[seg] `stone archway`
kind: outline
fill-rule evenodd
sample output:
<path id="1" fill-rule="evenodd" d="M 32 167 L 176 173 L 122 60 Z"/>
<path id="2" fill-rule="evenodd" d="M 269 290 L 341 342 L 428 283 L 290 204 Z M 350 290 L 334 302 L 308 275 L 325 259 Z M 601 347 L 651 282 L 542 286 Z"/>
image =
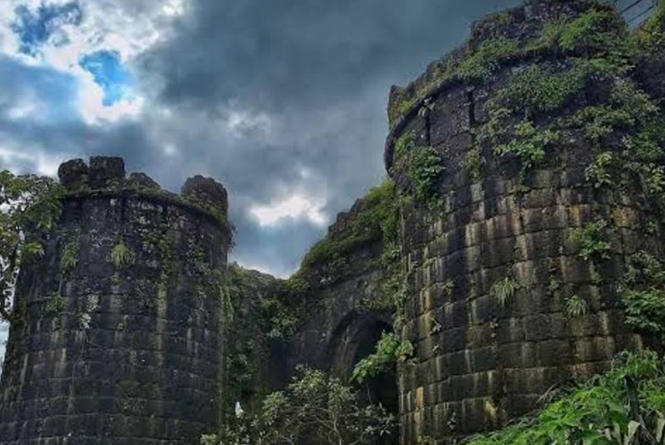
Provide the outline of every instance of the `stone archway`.
<path id="1" fill-rule="evenodd" d="M 328 351 L 331 373 L 345 379 L 350 378 L 357 363 L 374 352 L 383 332 L 392 331 L 390 317 L 371 313 L 351 313 L 341 321 L 333 334 Z M 390 413 L 398 414 L 398 389 L 395 369 L 388 369 L 379 375 L 362 383 L 362 391 L 367 400 L 373 403 L 381 403 Z"/>

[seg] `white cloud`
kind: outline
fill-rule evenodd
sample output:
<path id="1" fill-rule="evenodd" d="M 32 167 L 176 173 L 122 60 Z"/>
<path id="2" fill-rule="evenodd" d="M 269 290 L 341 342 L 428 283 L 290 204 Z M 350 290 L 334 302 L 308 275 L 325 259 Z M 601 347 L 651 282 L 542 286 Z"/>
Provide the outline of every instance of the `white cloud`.
<path id="1" fill-rule="evenodd" d="M 104 50 L 117 52 L 124 65 L 130 67 L 135 57 L 169 35 L 172 22 L 186 12 L 189 3 L 185 0 L 172 0 L 157 2 L 150 0 L 80 0 L 80 5 L 83 10 L 83 21 L 79 25 L 63 24 L 56 34 L 43 45 L 40 52 L 34 57 L 19 52 L 20 43 L 11 27 L 16 18 L 15 11 L 18 6 L 24 6 L 35 12 L 45 0 L 1 0 L 0 5 L 0 53 L 19 60 L 27 65 L 51 68 L 72 75 L 78 85 L 78 110 L 83 119 L 90 124 L 102 124 L 135 117 L 141 112 L 145 99 L 139 91 L 130 91 L 122 100 L 105 107 L 102 102 L 104 95 L 102 88 L 95 82 L 92 74 L 79 66 L 80 56 Z M 63 5 L 72 0 L 48 0 L 47 5 Z M 16 108 L 13 118 L 19 117 L 27 113 L 27 108 Z"/>
<path id="2" fill-rule="evenodd" d="M 142 110 L 144 102 L 144 98 L 140 96 L 129 94 L 125 96 L 120 100 L 110 105 L 103 105 L 104 90 L 94 81 L 92 74 L 82 69 L 78 76 L 79 81 L 78 100 L 78 109 L 83 120 L 90 125 L 110 123 L 124 119 L 133 118 L 139 115 Z"/>
<path id="3" fill-rule="evenodd" d="M 265 227 L 274 226 L 286 219 L 302 220 L 306 220 L 317 226 L 324 226 L 327 222 L 327 217 L 323 211 L 327 200 L 308 196 L 302 193 L 296 193 L 281 199 L 272 201 L 266 205 L 255 205 L 250 207 L 248 211 L 251 216 L 256 219 L 261 227 Z"/>
<path id="4" fill-rule="evenodd" d="M 272 121 L 268 114 L 259 112 L 260 113 L 253 113 L 248 110 L 241 110 L 234 107 L 227 114 L 225 121 L 226 126 L 230 131 L 231 135 L 235 137 L 243 137 L 250 132 L 255 133 L 255 136 L 259 134 L 264 136 L 268 136 L 272 127 Z"/>
<path id="5" fill-rule="evenodd" d="M 6 147 L 0 146 L 0 169 L 8 169 L 20 173 L 27 171 L 36 173 L 40 175 L 55 177 L 60 164 L 65 160 L 74 157 L 70 154 L 61 154 L 53 155 L 39 149 L 24 150 L 12 149 Z"/>

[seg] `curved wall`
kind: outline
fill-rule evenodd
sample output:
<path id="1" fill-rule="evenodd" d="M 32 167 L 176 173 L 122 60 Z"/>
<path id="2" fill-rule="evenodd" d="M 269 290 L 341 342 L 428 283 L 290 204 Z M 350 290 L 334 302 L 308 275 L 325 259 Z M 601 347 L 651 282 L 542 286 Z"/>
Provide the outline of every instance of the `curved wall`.
<path id="1" fill-rule="evenodd" d="M 12 324 L 0 391 L 0 445 L 88 444 L 141 445 L 198 443 L 201 434 L 212 430 L 217 423 L 222 350 L 219 284 L 231 237 L 224 220 L 227 212 L 226 191 L 213 181 L 199 177 L 188 180 L 181 197 L 162 191 L 145 175 L 135 174 L 125 181 L 123 160 L 115 158 L 93 158 L 89 167 L 81 161 L 71 161 L 60 168 L 61 182 L 69 189 L 61 221 L 47 243 L 45 257 L 22 270 L 15 299 L 22 317 Z"/>
<path id="2" fill-rule="evenodd" d="M 469 42 L 405 89 L 393 88 L 390 108 L 394 126 L 387 143 L 386 162 L 388 171 L 404 193 L 414 195 L 415 181 L 398 156 L 404 135 L 411 134 L 413 142 L 405 151 L 416 146 L 432 147 L 442 160 L 444 172 L 428 205 L 413 199 L 403 205 L 402 247 L 406 262 L 408 295 L 404 336 L 416 346 L 416 365 L 402 367 L 399 378 L 400 398 L 401 444 L 414 444 L 424 435 L 443 442 L 498 428 L 513 418 L 533 411 L 544 393 L 569 379 L 606 371 L 618 351 L 643 347 L 644 339 L 627 328 L 617 290 L 632 254 L 642 250 L 662 259 L 661 226 L 649 223 L 658 220 L 652 201 L 638 188 L 594 188 L 588 181 L 588 169 L 597 155 L 581 129 L 570 125 L 559 142 L 546 150 L 545 157 L 520 177 L 521 162 L 514 157 L 496 155 L 496 145 L 479 140 L 480 129 L 490 118 L 491 103 L 512 78 L 532 66 L 546 67 L 552 74 L 569 70 L 572 58 L 560 53 L 522 54 L 497 63 L 490 79 L 474 82 L 457 77 L 436 84 L 437 70 L 448 61 L 454 64 L 498 36 L 518 42 L 521 48 L 527 47 L 554 18 L 580 16 L 593 2 L 537 1 L 477 24 Z M 608 99 L 608 83 L 621 82 L 621 76 L 608 79 L 589 79 L 581 92 L 568 98 L 563 109 L 533 117 L 537 133 L 556 119 Z M 605 257 L 595 265 L 582 258 L 576 237 L 585 228 L 600 221 L 606 226 L 599 231 L 610 246 Z M 566 308 L 567 300 L 574 296 L 586 301 L 586 314 L 573 317 Z M 517 287 L 502 300 L 498 295 L 506 279 Z M 393 111 L 409 99 L 414 103 L 400 118 Z M 483 173 L 475 176 L 468 166 L 474 161 Z M 422 95 L 428 84 L 435 87 Z"/>

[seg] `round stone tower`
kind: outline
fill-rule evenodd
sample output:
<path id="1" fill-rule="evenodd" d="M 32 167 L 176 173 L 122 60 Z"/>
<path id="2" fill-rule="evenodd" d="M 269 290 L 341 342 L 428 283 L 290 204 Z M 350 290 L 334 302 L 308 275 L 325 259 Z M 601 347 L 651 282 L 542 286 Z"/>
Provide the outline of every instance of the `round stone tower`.
<path id="1" fill-rule="evenodd" d="M 115 445 L 197 444 L 201 434 L 213 430 L 218 421 L 222 362 L 220 284 L 231 240 L 227 216 L 227 193 L 223 186 L 210 179 L 199 177 L 188 179 L 179 196 L 164 191 L 145 174 L 135 173 L 126 180 L 123 159 L 96 157 L 87 165 L 81 160 L 68 161 L 59 168 L 60 181 L 67 189 L 61 220 L 47 241 L 43 258 L 21 270 L 15 301 L 18 318 L 12 323 L 0 390 L 0 445 L 102 444 Z"/>
<path id="2" fill-rule="evenodd" d="M 430 66 L 425 74 L 405 88 L 393 87 L 389 108 L 391 130 L 384 153 L 387 169 L 402 191 L 402 248 L 407 279 L 403 334 L 416 348 L 415 364 L 403 366 L 399 376 L 400 396 L 401 444 L 412 445 L 425 435 L 442 442 L 501 427 L 510 419 L 537 409 L 541 396 L 564 381 L 605 371 L 621 350 L 642 348 L 649 337 L 636 334 L 626 314 L 626 292 L 642 262 L 662 262 L 662 231 L 663 139 L 653 132 L 662 116 L 646 88 L 633 74 L 639 52 L 623 20 L 613 10 L 594 1 L 538 0 L 476 23 L 467 44 Z"/>

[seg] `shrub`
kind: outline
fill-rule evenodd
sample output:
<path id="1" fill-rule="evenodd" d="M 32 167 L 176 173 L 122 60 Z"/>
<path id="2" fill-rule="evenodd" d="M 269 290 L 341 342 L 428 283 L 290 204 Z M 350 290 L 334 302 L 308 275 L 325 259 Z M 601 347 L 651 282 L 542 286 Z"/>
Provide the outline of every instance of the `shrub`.
<path id="1" fill-rule="evenodd" d="M 600 220 L 585 225 L 581 228 L 576 230 L 573 235 L 574 242 L 578 245 L 579 249 L 578 255 L 586 261 L 595 261 L 609 258 L 610 244 L 604 239 L 604 233 L 607 226 L 607 222 Z"/>
<path id="2" fill-rule="evenodd" d="M 490 292 L 490 296 L 496 299 L 501 307 L 505 307 L 508 301 L 515 293 L 519 289 L 519 285 L 512 277 L 508 276 L 503 279 L 497 282 L 491 287 Z"/>
<path id="3" fill-rule="evenodd" d="M 358 392 L 338 379 L 327 375 L 323 372 L 299 366 L 297 377 L 282 391 L 275 392 L 265 397 L 260 411 L 244 415 L 219 435 L 206 435 L 201 438 L 201 445 L 250 445 L 290 445 L 302 443 L 314 443 L 318 445 L 356 445 L 365 444 L 393 434 L 396 424 L 394 417 L 381 406 L 363 403 Z"/>
<path id="4" fill-rule="evenodd" d="M 624 353 L 617 358 L 613 370 L 602 376 L 597 376 L 584 383 L 563 389 L 556 400 L 547 405 L 536 417 L 522 419 L 497 432 L 486 435 L 473 437 L 466 441 L 466 445 L 538 445 L 565 444 L 629 445 L 640 443 L 662 443 L 665 420 L 665 377 L 662 361 L 656 353 L 647 351 L 639 354 Z"/>
<path id="5" fill-rule="evenodd" d="M 411 342 L 401 339 L 397 334 L 384 332 L 380 340 L 377 344 L 375 352 L 362 360 L 355 366 L 351 380 L 361 383 L 367 379 L 379 375 L 390 367 L 394 366 L 398 363 L 404 363 L 410 359 L 414 353 L 414 348 Z"/>

